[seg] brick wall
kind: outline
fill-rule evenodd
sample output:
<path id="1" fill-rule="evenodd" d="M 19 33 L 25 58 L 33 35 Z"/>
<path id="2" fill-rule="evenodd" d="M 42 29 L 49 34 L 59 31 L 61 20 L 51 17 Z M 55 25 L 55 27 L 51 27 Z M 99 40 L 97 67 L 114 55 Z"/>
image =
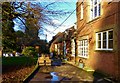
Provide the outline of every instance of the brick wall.
<path id="1" fill-rule="evenodd" d="M 118 33 L 118 41 L 120 41 L 120 2 L 118 4 L 118 21 L 119 19 L 118 24 L 118 31 L 117 29 Z M 120 42 L 118 44 L 118 55 L 117 53 L 118 57 L 118 64 L 119 62 L 118 67 L 118 79 L 120 79 Z"/>
<path id="2" fill-rule="evenodd" d="M 103 2 L 101 7 L 102 9 L 102 15 L 99 17 L 91 21 L 89 21 L 89 3 L 87 2 L 85 3 L 84 1 L 84 16 L 82 20 L 80 20 L 80 6 L 78 5 L 82 3 L 79 3 L 81 2 L 77 3 L 77 6 L 79 6 L 77 9 L 77 27 L 78 35 L 77 39 L 79 40 L 79 38 L 83 36 L 88 35 L 89 39 L 88 37 L 89 43 L 89 58 L 85 59 L 82 58 L 84 62 L 86 67 L 88 67 L 92 68 L 96 70 L 101 70 L 101 71 L 116 77 L 120 75 L 120 71 L 117 70 L 120 70 L 120 62 L 117 61 L 120 61 L 120 56 L 118 56 L 118 53 L 120 53 L 120 50 L 119 51 L 118 48 L 120 49 L 120 43 L 120 42 L 117 41 L 120 41 L 120 32 L 119 32 L 118 31 L 118 27 L 120 31 L 120 28 L 119 28 L 117 24 L 117 22 L 119 22 L 118 24 L 120 24 L 120 21 L 118 21 L 120 19 L 120 12 L 119 15 L 119 19 L 117 19 L 118 17 L 118 13 L 117 13 L 119 9 L 117 8 L 120 8 L 120 6 L 118 6 L 118 3 L 114 2 L 109 3 L 107 2 Z M 114 46 L 113 48 L 114 50 L 110 52 L 108 51 L 97 51 L 95 50 L 95 46 L 96 40 L 95 33 L 100 31 L 109 30 L 109 29 L 113 29 L 113 38 L 114 36 L 113 40 L 114 40 L 113 42 Z M 118 65 L 119 62 L 119 67 Z M 119 34 L 119 38 L 118 36 Z"/>

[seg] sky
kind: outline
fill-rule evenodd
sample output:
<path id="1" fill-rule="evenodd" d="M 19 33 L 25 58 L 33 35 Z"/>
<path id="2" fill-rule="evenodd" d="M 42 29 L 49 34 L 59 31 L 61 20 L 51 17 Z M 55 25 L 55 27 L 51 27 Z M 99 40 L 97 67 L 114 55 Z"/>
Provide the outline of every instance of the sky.
<path id="1" fill-rule="evenodd" d="M 58 5 L 59 3 L 59 9 L 64 9 L 69 10 L 74 13 L 70 14 L 72 13 L 69 14 L 64 16 L 62 17 L 64 18 L 55 19 L 52 21 L 56 24 L 60 25 L 62 26 L 57 27 L 47 26 L 43 26 L 46 28 L 50 31 L 50 32 L 45 31 L 44 30 L 44 34 L 47 34 L 47 41 L 50 41 L 54 35 L 55 36 L 58 32 L 62 32 L 65 31 L 68 27 L 69 29 L 71 25 L 72 26 L 76 21 L 76 11 L 74 11 L 76 8 L 76 2 L 67 2 L 63 3 L 65 2 L 61 3 L 59 1 Z M 41 40 L 42 39 L 45 39 L 46 38 L 45 35 L 40 35 Z M 49 33 L 51 32 L 52 32 L 55 34 Z M 70 15 L 69 19 L 68 17 Z M 64 20 L 67 19 L 66 21 Z M 61 24 L 62 22 L 62 25 Z"/>
<path id="2" fill-rule="evenodd" d="M 56 9 L 61 10 L 66 10 L 72 12 L 66 15 L 64 15 L 61 17 L 58 16 L 57 20 L 56 18 L 51 21 L 58 25 L 61 25 L 59 26 L 55 27 L 47 25 L 42 26 L 48 30 L 49 31 L 43 30 L 44 36 L 43 34 L 39 34 L 40 39 L 44 39 L 42 40 L 46 39 L 48 41 L 50 41 L 54 35 L 55 36 L 58 32 L 62 32 L 65 31 L 68 27 L 69 29 L 71 25 L 72 26 L 76 21 L 76 10 L 75 12 L 76 8 L 76 1 L 70 1 L 72 2 L 68 1 L 64 1 L 66 2 L 62 1 L 62 2 L 57 2 L 57 5 L 53 4 L 52 6 L 54 7 L 55 5 L 55 10 L 58 10 Z M 15 25 L 14 29 L 17 31 L 18 30 L 21 28 L 23 27 L 19 27 L 21 26 L 17 23 L 15 22 L 17 21 L 14 21 Z M 40 3 L 44 4 L 48 3 L 48 4 L 52 2 L 44 2 L 44 1 Z M 46 37 L 47 34 L 47 38 Z"/>

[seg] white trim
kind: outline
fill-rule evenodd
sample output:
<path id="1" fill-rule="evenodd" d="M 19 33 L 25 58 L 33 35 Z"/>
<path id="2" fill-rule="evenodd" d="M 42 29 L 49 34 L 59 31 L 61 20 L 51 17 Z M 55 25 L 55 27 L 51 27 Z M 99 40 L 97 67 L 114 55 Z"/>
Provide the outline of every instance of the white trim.
<path id="1" fill-rule="evenodd" d="M 55 44 L 55 51 L 57 51 L 57 44 Z"/>
<path id="2" fill-rule="evenodd" d="M 109 35 L 108 32 L 110 31 L 106 31 L 107 35 L 106 36 L 106 40 L 107 46 L 106 46 L 108 50 L 108 40 L 109 40 L 108 36 Z M 108 39 L 107 39 L 107 38 L 108 38 Z"/>
<path id="3" fill-rule="evenodd" d="M 89 43 L 88 45 L 88 39 L 82 39 L 84 40 L 79 40 L 78 45 L 78 55 L 79 57 L 88 58 L 88 47 Z"/>
<path id="4" fill-rule="evenodd" d="M 109 30 L 101 32 L 96 33 L 96 50 L 111 50 L 109 51 L 113 50 L 113 48 L 109 48 L 109 40 L 113 40 L 114 39 L 109 39 L 109 33 L 107 32 L 112 31 L 114 30 L 112 29 L 110 30 Z M 103 48 L 103 33 L 106 32 L 106 48 Z M 102 35 L 101 36 L 101 48 L 98 48 L 98 34 Z"/>
<path id="5" fill-rule="evenodd" d="M 96 33 L 96 50 L 98 47 L 98 42 L 97 44 L 98 40 L 98 33 Z"/>
<path id="6" fill-rule="evenodd" d="M 103 32 L 99 33 L 101 34 L 101 49 L 103 49 Z"/>
<path id="7" fill-rule="evenodd" d="M 101 15 L 101 0 L 97 0 L 97 3 L 95 5 L 95 0 L 90 0 L 90 20 L 92 20 L 98 17 Z M 94 11 L 95 7 L 97 7 L 96 12 L 96 17 L 95 14 L 95 9 Z M 100 11 L 100 15 L 99 14 L 99 9 Z M 100 9 L 99 7 L 100 4 Z"/>
<path id="8" fill-rule="evenodd" d="M 75 57 L 75 43 L 73 38 L 71 41 L 72 43 L 71 44 L 72 48 L 71 46 L 71 53 L 72 51 L 71 56 Z"/>

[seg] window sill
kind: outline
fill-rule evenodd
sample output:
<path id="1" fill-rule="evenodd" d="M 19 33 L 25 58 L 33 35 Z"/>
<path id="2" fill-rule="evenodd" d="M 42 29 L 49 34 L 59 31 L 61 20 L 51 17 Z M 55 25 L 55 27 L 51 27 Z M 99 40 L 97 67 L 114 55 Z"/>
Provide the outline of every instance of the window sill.
<path id="1" fill-rule="evenodd" d="M 109 50 L 105 49 L 107 50 L 101 50 L 103 49 L 99 50 L 98 49 L 94 51 L 97 52 L 103 52 L 108 53 L 112 52 L 111 53 L 115 51 L 113 50 Z"/>
<path id="2" fill-rule="evenodd" d="M 84 20 L 82 19 L 84 18 L 80 19 L 80 21 Z"/>
<path id="3" fill-rule="evenodd" d="M 82 56 L 77 56 L 81 58 L 88 59 L 88 57 Z"/>
<path id="4" fill-rule="evenodd" d="M 87 24 L 92 22 L 102 17 L 100 16 L 97 17 L 87 22 Z"/>

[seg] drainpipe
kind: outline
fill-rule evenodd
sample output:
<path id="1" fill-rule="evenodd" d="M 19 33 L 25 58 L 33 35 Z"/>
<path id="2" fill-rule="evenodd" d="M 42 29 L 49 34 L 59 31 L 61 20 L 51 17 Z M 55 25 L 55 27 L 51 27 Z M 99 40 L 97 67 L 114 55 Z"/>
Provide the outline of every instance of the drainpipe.
<path id="1" fill-rule="evenodd" d="M 76 31 L 74 32 L 74 36 L 75 48 L 75 65 L 77 62 L 77 42 L 76 35 Z"/>
<path id="2" fill-rule="evenodd" d="M 66 42 L 64 40 L 63 44 L 64 42 L 64 50 L 63 48 L 64 52 L 64 57 L 66 57 Z"/>
<path id="3" fill-rule="evenodd" d="M 63 50 L 64 60 L 66 57 L 66 41 L 65 43 L 66 34 L 64 34 L 63 46 Z"/>
<path id="4" fill-rule="evenodd" d="M 75 65 L 77 62 L 77 45 L 76 38 L 74 39 L 75 45 Z"/>

